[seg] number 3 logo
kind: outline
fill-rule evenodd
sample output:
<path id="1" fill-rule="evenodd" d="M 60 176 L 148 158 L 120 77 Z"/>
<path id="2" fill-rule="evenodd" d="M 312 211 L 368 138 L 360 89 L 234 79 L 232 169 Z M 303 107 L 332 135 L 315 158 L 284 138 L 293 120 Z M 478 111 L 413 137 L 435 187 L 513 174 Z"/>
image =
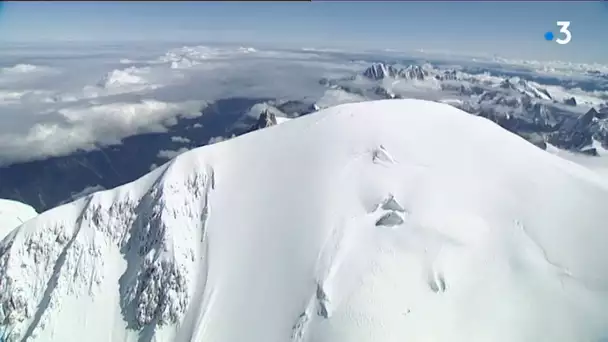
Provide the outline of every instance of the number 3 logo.
<path id="1" fill-rule="evenodd" d="M 572 37 L 571 33 L 568 29 L 570 25 L 570 21 L 558 21 L 556 26 L 560 26 L 560 33 L 566 34 L 564 39 L 560 38 L 556 39 L 556 43 L 564 45 L 570 42 Z"/>

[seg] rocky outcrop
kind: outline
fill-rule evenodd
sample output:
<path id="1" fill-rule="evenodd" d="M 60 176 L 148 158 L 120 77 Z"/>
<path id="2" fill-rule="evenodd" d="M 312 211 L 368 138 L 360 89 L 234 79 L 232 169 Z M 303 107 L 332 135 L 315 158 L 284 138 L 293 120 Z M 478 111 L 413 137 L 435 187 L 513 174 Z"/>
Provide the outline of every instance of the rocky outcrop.
<path id="1" fill-rule="evenodd" d="M 577 102 L 575 98 L 573 97 L 571 97 L 569 98 L 565 100 L 564 99 L 564 104 L 570 105 L 572 106 L 576 106 L 577 104 Z"/>
<path id="2" fill-rule="evenodd" d="M 277 123 L 276 115 L 272 113 L 267 110 L 264 110 L 260 115 L 256 123 L 253 128 L 257 130 L 258 129 L 260 129 L 276 125 Z"/>
<path id="3" fill-rule="evenodd" d="M 399 72 L 399 70 L 391 65 L 387 65 L 383 63 L 374 63 L 363 72 L 363 76 L 364 76 L 370 79 L 376 80 L 380 80 L 386 78 L 392 77 L 393 78 L 397 76 Z"/>
<path id="4" fill-rule="evenodd" d="M 593 143 L 594 137 L 602 137 L 603 128 L 598 119 L 598 113 L 593 107 L 589 111 L 575 118 L 568 118 L 564 120 L 557 131 L 549 135 L 548 140 L 551 144 L 564 149 L 581 152 L 592 155 L 597 155 L 597 151 L 590 147 Z"/>
<path id="5" fill-rule="evenodd" d="M 429 76 L 429 72 L 421 66 L 417 65 L 411 65 L 404 68 L 400 69 L 394 66 L 381 63 L 374 63 L 363 72 L 363 76 L 370 79 L 375 80 L 379 80 L 387 78 L 398 78 L 412 80 L 423 80 Z"/>
<path id="6" fill-rule="evenodd" d="M 458 80 L 461 78 L 459 74 L 456 70 L 447 70 L 442 73 L 437 75 L 435 75 L 435 79 L 443 81 L 449 80 L 456 81 L 454 80 Z"/>
<path id="7" fill-rule="evenodd" d="M 426 79 L 429 75 L 429 74 L 430 73 L 421 66 L 415 65 L 411 65 L 407 67 L 398 71 L 398 77 L 401 78 L 411 80 L 422 80 Z"/>
<path id="8" fill-rule="evenodd" d="M 381 98 L 386 99 L 392 99 L 396 98 L 396 95 L 393 93 L 384 88 L 384 87 L 379 86 L 374 88 L 374 94 L 379 95 Z"/>

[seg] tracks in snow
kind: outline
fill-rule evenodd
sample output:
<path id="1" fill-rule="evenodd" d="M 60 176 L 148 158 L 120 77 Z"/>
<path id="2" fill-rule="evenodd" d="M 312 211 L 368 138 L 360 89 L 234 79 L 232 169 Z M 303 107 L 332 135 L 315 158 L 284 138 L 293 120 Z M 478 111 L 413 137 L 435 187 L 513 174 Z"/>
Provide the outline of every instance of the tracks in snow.
<path id="1" fill-rule="evenodd" d="M 368 234 L 373 234 L 373 229 L 388 227 L 396 228 L 405 222 L 406 211 L 397 201 L 392 194 L 388 194 L 383 201 L 377 204 L 372 212 L 365 213 L 361 216 L 344 219 L 331 230 L 321 250 L 317 261 L 315 287 L 305 308 L 297 318 L 292 328 L 291 342 L 306 342 L 307 332 L 314 321 L 330 319 L 335 308 L 339 305 L 341 300 L 346 297 L 360 285 L 356 279 L 368 271 L 364 266 L 356 265 L 362 269 L 355 269 L 351 267 L 367 252 Z M 371 163 L 387 167 L 391 166 L 397 162 L 381 144 L 376 148 L 354 156 L 344 167 L 343 174 L 353 169 L 353 163 L 367 157 Z"/>
<path id="2" fill-rule="evenodd" d="M 291 331 L 291 342 L 311 342 L 310 329 L 330 319 L 343 300 L 356 291 L 362 284 L 362 278 L 370 271 L 377 253 L 383 253 L 382 248 L 374 245 L 375 234 L 393 234 L 392 231 L 408 228 L 412 225 L 409 210 L 399 202 L 393 193 L 388 193 L 365 213 L 355 217 L 343 218 L 331 230 L 321 250 L 317 261 L 315 287 L 311 289 L 311 294 L 304 309 L 296 319 Z M 345 165 L 340 177 L 346 177 L 347 173 L 357 168 L 357 162 L 365 161 L 381 167 L 390 168 L 399 164 L 383 145 L 356 155 Z M 442 271 L 435 266 L 435 257 L 426 254 L 422 256 L 427 264 L 425 280 L 424 275 L 419 279 L 428 286 L 429 291 L 439 295 L 447 291 L 448 283 Z M 411 309 L 407 308 L 405 315 L 410 313 Z"/>

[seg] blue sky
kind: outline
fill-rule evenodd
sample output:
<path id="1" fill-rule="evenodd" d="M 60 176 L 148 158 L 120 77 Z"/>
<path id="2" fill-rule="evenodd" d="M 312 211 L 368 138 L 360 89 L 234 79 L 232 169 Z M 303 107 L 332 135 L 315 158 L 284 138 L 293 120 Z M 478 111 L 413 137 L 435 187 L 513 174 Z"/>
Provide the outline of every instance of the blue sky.
<path id="1" fill-rule="evenodd" d="M 132 41 L 178 41 L 203 42 L 207 41 L 250 44 L 268 44 L 289 47 L 312 47 L 378 49 L 386 48 L 399 50 L 418 49 L 448 51 L 467 54 L 496 54 L 511 58 L 552 59 L 608 63 L 608 2 L 573 2 L 357 2 L 310 3 L 266 2 L 255 3 L 187 2 L 49 2 L 44 3 L 24 2 L 4 2 L 0 14 L 0 41 L 25 42 L 50 42 L 60 40 L 107 42 Z M 543 34 L 550 30 L 558 33 L 557 20 L 571 21 L 572 42 L 565 46 L 543 40 Z"/>

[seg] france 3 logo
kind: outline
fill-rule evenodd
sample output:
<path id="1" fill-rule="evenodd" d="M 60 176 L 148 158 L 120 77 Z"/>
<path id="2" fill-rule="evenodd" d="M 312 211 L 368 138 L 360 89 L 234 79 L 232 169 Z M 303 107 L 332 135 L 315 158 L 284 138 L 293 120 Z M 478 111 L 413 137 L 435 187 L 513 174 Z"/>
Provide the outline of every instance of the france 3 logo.
<path id="1" fill-rule="evenodd" d="M 564 45 L 570 42 L 572 38 L 572 34 L 569 28 L 571 23 L 568 21 L 557 21 L 556 26 L 560 27 L 559 32 L 563 36 L 558 37 L 551 31 L 549 31 L 544 34 L 545 40 L 550 41 L 554 41 L 559 44 Z"/>

